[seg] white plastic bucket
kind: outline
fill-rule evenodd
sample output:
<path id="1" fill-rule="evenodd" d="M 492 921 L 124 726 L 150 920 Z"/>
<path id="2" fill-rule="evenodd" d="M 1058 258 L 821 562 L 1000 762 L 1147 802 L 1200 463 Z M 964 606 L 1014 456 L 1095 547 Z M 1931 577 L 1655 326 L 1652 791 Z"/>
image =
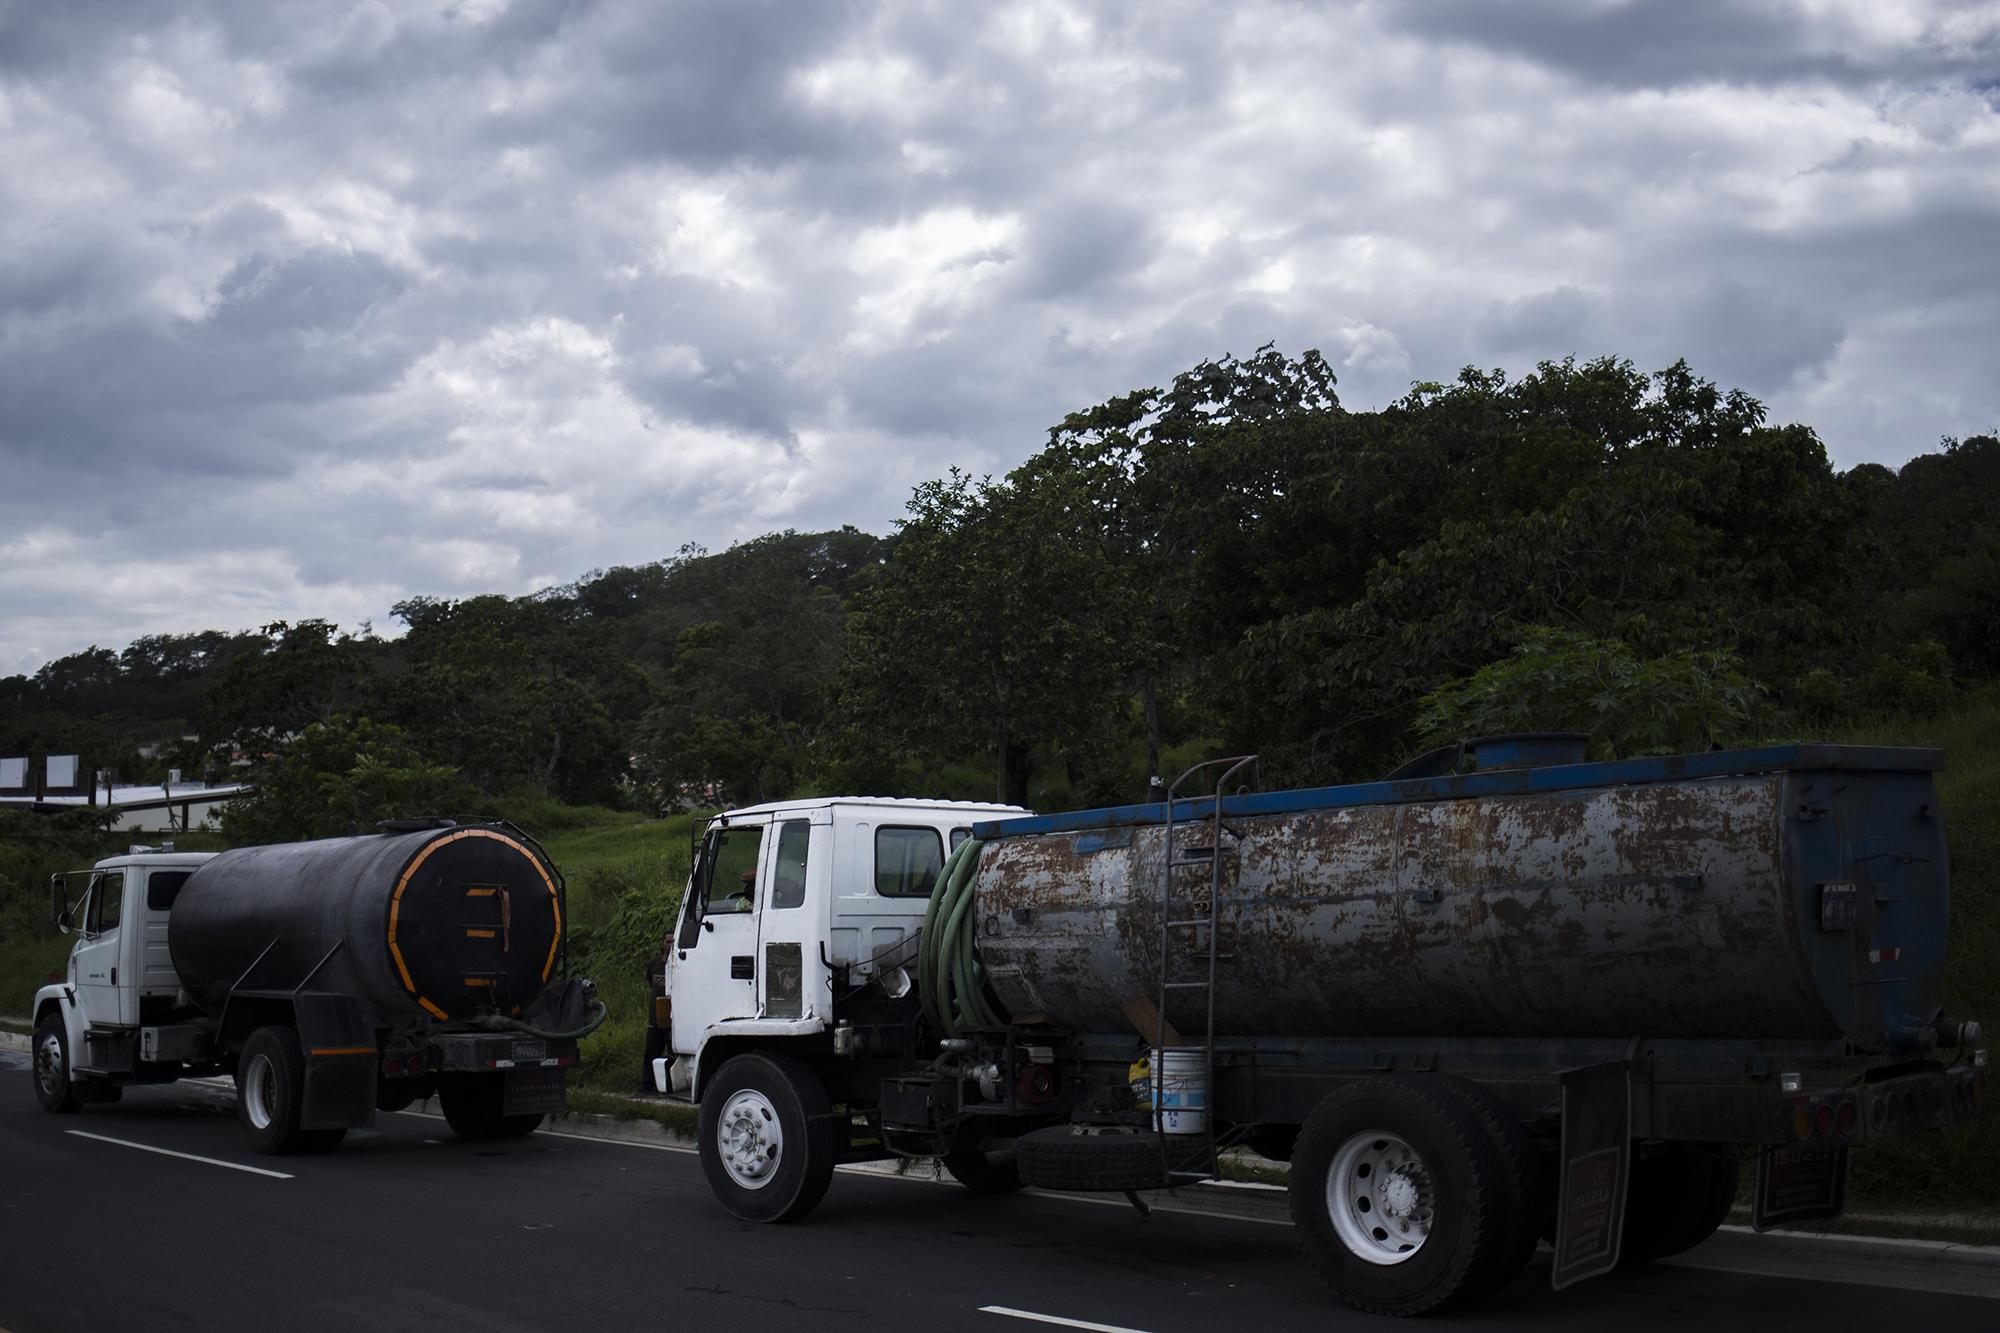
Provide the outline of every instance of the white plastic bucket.
<path id="1" fill-rule="evenodd" d="M 1206 1132 L 1208 1112 L 1208 1080 L 1205 1052 L 1200 1049 L 1167 1049 L 1154 1051 L 1153 1056 L 1163 1070 L 1160 1104 L 1155 1111 L 1155 1127 L 1168 1134 L 1200 1134 Z"/>

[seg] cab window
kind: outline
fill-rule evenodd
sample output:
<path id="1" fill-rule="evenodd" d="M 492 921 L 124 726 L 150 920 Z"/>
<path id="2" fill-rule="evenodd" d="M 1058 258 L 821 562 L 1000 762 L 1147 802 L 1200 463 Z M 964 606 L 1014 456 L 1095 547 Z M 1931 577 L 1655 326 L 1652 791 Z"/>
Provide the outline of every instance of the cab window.
<path id="1" fill-rule="evenodd" d="M 154 872 L 147 881 L 147 908 L 152 911 L 169 911 L 181 888 L 192 872 L 184 871 Z"/>
<path id="2" fill-rule="evenodd" d="M 760 826 L 721 829 L 713 844 L 708 864 L 708 880 L 704 897 L 704 914 L 710 916 L 753 911 L 755 904 L 755 881 L 764 829 Z"/>
<path id="3" fill-rule="evenodd" d="M 936 828 L 880 827 L 875 835 L 875 881 L 877 894 L 887 897 L 926 897 L 931 893 L 944 862 L 942 838 Z"/>
<path id="4" fill-rule="evenodd" d="M 773 909 L 797 908 L 804 903 L 807 853 L 811 829 L 806 821 L 788 821 L 780 826 L 770 905 Z"/>
<path id="5" fill-rule="evenodd" d="M 123 894 L 123 872 L 99 875 L 93 882 L 85 929 L 94 934 L 105 934 L 118 928 L 122 910 Z"/>

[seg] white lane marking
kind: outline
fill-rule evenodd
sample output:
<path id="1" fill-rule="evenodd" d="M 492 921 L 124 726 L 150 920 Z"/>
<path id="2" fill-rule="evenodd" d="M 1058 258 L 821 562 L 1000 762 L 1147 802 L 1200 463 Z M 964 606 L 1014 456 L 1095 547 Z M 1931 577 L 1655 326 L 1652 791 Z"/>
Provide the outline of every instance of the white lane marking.
<path id="1" fill-rule="evenodd" d="M 1123 1326 L 1087 1321 L 993 1305 L 981 1307 L 979 1312 L 1076 1329 L 1089 1330 L 1093 1333 L 1145 1333 L 1145 1331 Z"/>
<path id="2" fill-rule="evenodd" d="M 238 1163 L 191 1154 L 131 1141 L 75 1130 L 65 1130 L 69 1135 L 149 1152 L 166 1156 L 277 1179 L 294 1179 L 293 1175 Z"/>

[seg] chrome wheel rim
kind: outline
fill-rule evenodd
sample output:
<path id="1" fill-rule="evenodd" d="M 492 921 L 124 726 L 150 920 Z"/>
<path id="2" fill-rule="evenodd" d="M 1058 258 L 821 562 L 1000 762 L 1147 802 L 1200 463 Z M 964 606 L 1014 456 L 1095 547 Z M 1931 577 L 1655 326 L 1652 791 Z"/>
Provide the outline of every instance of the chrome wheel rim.
<path id="1" fill-rule="evenodd" d="M 1330 1219 L 1342 1244 L 1358 1258 L 1384 1267 L 1405 1262 L 1421 1250 L 1435 1221 L 1436 1189 L 1427 1164 L 1404 1140 L 1387 1132 L 1371 1131 L 1350 1136 L 1335 1154 L 1327 1177 L 1326 1200 Z"/>
<path id="2" fill-rule="evenodd" d="M 52 1031 L 45 1034 L 36 1046 L 35 1064 L 38 1083 L 46 1095 L 54 1096 L 64 1074 L 64 1061 L 61 1038 Z"/>
<path id="3" fill-rule="evenodd" d="M 782 1131 L 774 1105 L 766 1095 L 754 1089 L 744 1089 L 728 1097 L 719 1116 L 716 1134 L 720 1160 L 731 1180 L 745 1189 L 761 1189 L 774 1177 L 781 1161 Z"/>
<path id="4" fill-rule="evenodd" d="M 266 1055 L 258 1054 L 249 1061 L 242 1076 L 241 1093 L 245 1113 L 253 1128 L 260 1130 L 269 1128 L 273 1121 L 272 1108 L 276 1101 L 275 1070 L 271 1061 Z"/>

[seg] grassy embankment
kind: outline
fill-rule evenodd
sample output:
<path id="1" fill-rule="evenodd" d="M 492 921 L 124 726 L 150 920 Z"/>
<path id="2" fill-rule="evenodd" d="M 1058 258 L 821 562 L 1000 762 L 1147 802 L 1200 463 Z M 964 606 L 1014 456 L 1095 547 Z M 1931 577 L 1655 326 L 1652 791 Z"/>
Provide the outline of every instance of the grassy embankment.
<path id="1" fill-rule="evenodd" d="M 644 970 L 678 905 L 689 868 L 689 815 L 653 821 L 604 811 L 599 819 L 537 834 L 567 880 L 573 972 L 593 978 L 610 1013 L 604 1026 L 584 1043 L 575 1085 L 588 1093 L 635 1092 L 640 1078 L 648 1004 Z M 604 1109 L 595 1097 L 576 1098 L 578 1110 Z"/>

